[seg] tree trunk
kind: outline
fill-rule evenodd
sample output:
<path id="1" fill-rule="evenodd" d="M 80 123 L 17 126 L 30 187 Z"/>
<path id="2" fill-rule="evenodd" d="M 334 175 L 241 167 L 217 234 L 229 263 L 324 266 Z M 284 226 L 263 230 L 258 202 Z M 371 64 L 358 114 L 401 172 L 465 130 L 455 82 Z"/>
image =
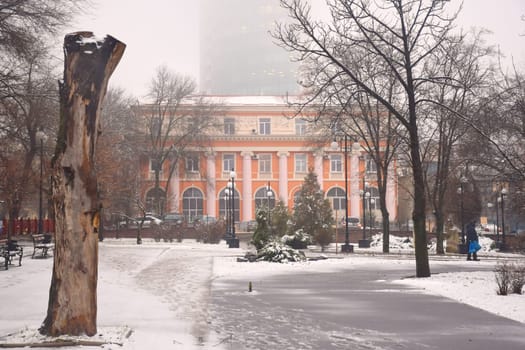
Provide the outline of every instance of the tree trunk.
<path id="1" fill-rule="evenodd" d="M 444 243 L 444 221 L 443 216 L 440 212 L 436 212 L 436 239 L 437 243 L 436 248 L 436 253 L 439 255 L 443 255 L 445 254 Z"/>
<path id="2" fill-rule="evenodd" d="M 412 138 L 411 152 L 412 160 L 412 166 L 414 181 L 414 209 L 413 213 L 414 233 L 415 246 L 416 264 L 416 277 L 430 277 L 430 270 L 428 256 L 427 238 L 426 231 L 425 193 L 423 172 L 423 168 L 419 156 L 419 145 L 417 142 L 417 138 Z"/>
<path id="3" fill-rule="evenodd" d="M 56 224 L 54 262 L 47 315 L 39 331 L 43 334 L 52 336 L 85 334 L 91 336 L 96 334 L 98 259 L 98 227 L 101 204 L 98 193 L 97 179 L 94 166 L 96 141 L 99 133 L 99 121 L 100 107 L 107 88 L 108 81 L 124 52 L 125 45 L 111 36 L 100 39 L 96 39 L 91 32 L 78 32 L 66 35 L 64 42 L 65 65 L 63 81 L 60 85 L 60 124 L 52 167 L 52 192 Z"/>

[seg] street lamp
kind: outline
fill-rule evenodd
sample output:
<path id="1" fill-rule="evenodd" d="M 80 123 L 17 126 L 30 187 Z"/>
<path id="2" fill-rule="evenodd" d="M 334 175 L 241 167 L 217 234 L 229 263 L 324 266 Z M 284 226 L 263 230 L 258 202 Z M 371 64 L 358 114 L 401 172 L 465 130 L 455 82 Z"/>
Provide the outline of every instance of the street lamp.
<path id="1" fill-rule="evenodd" d="M 42 130 L 38 130 L 35 135 L 37 140 L 40 144 L 40 168 L 39 191 L 39 209 L 38 230 L 38 234 L 43 234 L 43 143 L 47 140 L 47 136 Z"/>
<path id="2" fill-rule="evenodd" d="M 350 245 L 349 240 L 348 214 L 348 170 L 347 166 L 348 160 L 347 162 L 348 152 L 348 137 L 345 132 L 344 137 L 344 170 L 345 192 L 345 244 L 341 248 L 342 253 L 349 253 L 353 252 L 353 245 Z M 334 140 L 331 145 L 331 149 L 337 149 L 339 145 L 338 145 L 337 141 Z"/>
<path id="3" fill-rule="evenodd" d="M 506 244 L 505 237 L 506 239 L 505 231 L 504 212 L 504 201 L 505 197 L 507 194 L 507 189 L 505 188 L 504 187 L 501 191 L 501 214 L 502 234 L 502 239 L 500 247 L 500 250 L 504 251 L 506 248 Z"/>
<path id="4" fill-rule="evenodd" d="M 270 201 L 273 194 L 270 184 L 270 182 L 269 180 L 266 188 L 267 192 L 268 208 L 268 212 L 267 216 L 268 222 L 268 226 L 270 234 L 272 233 L 271 224 L 271 216 L 270 212 L 271 210 L 270 205 Z"/>
<path id="5" fill-rule="evenodd" d="M 239 248 L 239 240 L 240 239 L 236 238 L 235 231 L 235 180 L 236 174 L 233 168 L 232 169 L 230 173 L 231 187 L 231 237 L 229 240 L 229 248 Z"/>
<path id="6" fill-rule="evenodd" d="M 363 218 L 362 222 L 363 230 L 363 235 L 361 240 L 359 240 L 359 247 L 362 248 L 369 248 L 370 246 L 370 242 L 371 241 L 366 238 L 366 203 L 368 199 L 369 201 L 370 195 L 371 197 L 370 192 L 367 191 L 369 185 L 368 182 L 367 183 L 363 177 L 363 188 L 364 189 L 360 190 L 360 195 L 362 196 Z"/>
<path id="7" fill-rule="evenodd" d="M 468 181 L 467 177 L 461 176 L 460 181 L 460 186 L 456 192 L 461 195 L 460 200 L 461 208 L 460 206 L 461 228 L 461 243 L 460 243 L 458 248 L 460 254 L 467 254 L 468 250 L 467 244 L 466 244 L 465 240 L 464 219 L 464 186 Z"/>

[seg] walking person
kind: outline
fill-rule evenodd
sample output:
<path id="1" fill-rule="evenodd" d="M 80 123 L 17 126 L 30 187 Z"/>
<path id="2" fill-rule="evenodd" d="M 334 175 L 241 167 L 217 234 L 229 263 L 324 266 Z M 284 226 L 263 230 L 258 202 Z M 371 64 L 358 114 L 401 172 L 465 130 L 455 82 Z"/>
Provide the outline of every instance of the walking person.
<path id="1" fill-rule="evenodd" d="M 468 250 L 467 259 L 469 262 L 470 260 L 479 261 L 478 257 L 477 256 L 477 252 L 481 247 L 479 244 L 478 239 L 479 241 L 478 235 L 475 229 L 475 222 L 471 222 L 467 225 L 466 232 L 468 246 Z"/>

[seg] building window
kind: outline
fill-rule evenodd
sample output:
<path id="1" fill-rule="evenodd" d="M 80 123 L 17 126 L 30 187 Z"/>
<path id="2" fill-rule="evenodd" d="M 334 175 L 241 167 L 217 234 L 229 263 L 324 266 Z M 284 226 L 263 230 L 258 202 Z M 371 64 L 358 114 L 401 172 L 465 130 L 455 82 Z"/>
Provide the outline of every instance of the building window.
<path id="1" fill-rule="evenodd" d="M 199 189 L 195 188 L 190 188 L 183 192 L 183 213 L 188 223 L 194 221 L 195 217 L 203 215 L 203 194 Z"/>
<path id="2" fill-rule="evenodd" d="M 186 171 L 189 172 L 199 172 L 199 159 L 198 154 L 194 153 L 193 154 L 189 154 L 186 158 Z"/>
<path id="3" fill-rule="evenodd" d="M 271 173 L 271 154 L 260 154 L 258 155 L 259 159 L 259 173 Z"/>
<path id="4" fill-rule="evenodd" d="M 305 154 L 295 154 L 295 172 L 298 173 L 306 173 L 307 171 L 307 155 Z"/>
<path id="5" fill-rule="evenodd" d="M 295 131 L 296 135 L 305 135 L 306 133 L 307 121 L 303 119 L 295 119 Z"/>
<path id="6" fill-rule="evenodd" d="M 234 135 L 235 133 L 235 119 L 233 118 L 224 118 L 224 134 L 227 135 Z"/>
<path id="7" fill-rule="evenodd" d="M 345 191 L 340 188 L 336 187 L 331 189 L 327 192 L 327 196 L 330 200 L 332 202 L 332 206 L 333 210 L 342 210 L 346 209 L 346 204 Z"/>
<path id="8" fill-rule="evenodd" d="M 146 211 L 155 213 L 159 215 L 163 214 L 163 209 L 165 208 L 166 198 L 166 194 L 162 189 L 158 188 L 157 189 L 153 188 L 147 192 L 146 196 L 145 207 Z"/>
<path id="9" fill-rule="evenodd" d="M 367 157 L 366 160 L 366 172 L 369 173 L 376 173 L 377 171 L 377 167 L 376 163 L 373 158 L 369 157 Z"/>
<path id="10" fill-rule="evenodd" d="M 233 154 L 223 154 L 223 166 L 222 168 L 223 172 L 228 172 L 228 174 L 233 169 L 235 169 L 235 155 Z"/>
<path id="11" fill-rule="evenodd" d="M 160 162 L 156 159 L 150 158 L 149 167 L 150 172 L 154 172 L 158 170 L 160 173 L 162 170 L 162 168 Z"/>
<path id="12" fill-rule="evenodd" d="M 269 118 L 260 118 L 259 121 L 259 134 L 262 135 L 270 135 L 271 133 L 271 119 Z"/>
<path id="13" fill-rule="evenodd" d="M 268 195 L 268 190 L 266 186 L 264 187 L 259 189 L 255 194 L 255 207 L 256 209 L 261 208 L 267 209 L 269 204 L 270 209 L 273 209 L 275 206 L 275 193 L 272 188 L 271 190 L 272 194 L 269 198 Z"/>
<path id="14" fill-rule="evenodd" d="M 332 173 L 341 173 L 342 171 L 342 156 L 340 155 L 333 154 L 332 156 L 331 154 L 330 161 L 331 166 L 330 168 Z"/>

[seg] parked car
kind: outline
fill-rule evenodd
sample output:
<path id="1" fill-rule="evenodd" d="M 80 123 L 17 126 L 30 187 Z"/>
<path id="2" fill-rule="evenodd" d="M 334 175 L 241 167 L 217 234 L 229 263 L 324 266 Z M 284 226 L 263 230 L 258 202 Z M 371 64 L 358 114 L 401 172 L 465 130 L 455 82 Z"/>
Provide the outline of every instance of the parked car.
<path id="1" fill-rule="evenodd" d="M 181 227 L 185 226 L 186 221 L 184 215 L 180 213 L 167 213 L 169 214 L 165 214 L 162 220 L 162 224 L 165 225 L 172 227 L 172 226 Z"/>
<path id="2" fill-rule="evenodd" d="M 194 226 L 200 225 L 203 224 L 208 225 L 213 224 L 217 222 L 217 218 L 213 217 L 214 216 L 203 215 L 199 215 L 194 217 L 192 222 Z"/>
<path id="3" fill-rule="evenodd" d="M 361 228 L 360 222 L 359 218 L 355 217 L 348 217 L 347 219 L 348 223 L 348 227 L 357 228 Z M 342 227 L 346 227 L 346 224 L 344 216 L 341 220 L 340 225 Z"/>
<path id="4" fill-rule="evenodd" d="M 134 227 L 138 227 L 142 221 L 142 228 L 148 228 L 156 225 L 160 225 L 163 221 L 161 219 L 155 216 L 151 215 L 147 215 L 143 217 L 138 217 L 133 220 L 134 221 L 129 224 Z"/>

